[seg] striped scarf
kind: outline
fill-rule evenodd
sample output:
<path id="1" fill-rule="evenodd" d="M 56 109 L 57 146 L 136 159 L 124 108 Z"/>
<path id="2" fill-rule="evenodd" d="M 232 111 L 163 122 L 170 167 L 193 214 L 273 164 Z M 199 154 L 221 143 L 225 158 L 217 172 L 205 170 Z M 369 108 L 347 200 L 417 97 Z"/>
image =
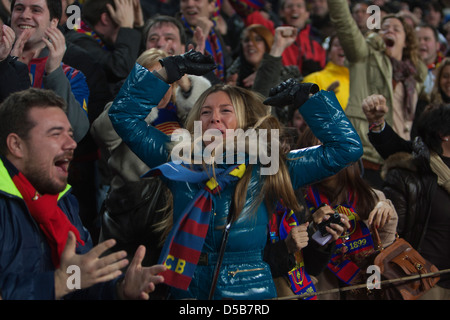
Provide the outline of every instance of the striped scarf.
<path id="1" fill-rule="evenodd" d="M 374 252 L 373 242 L 369 228 L 360 219 L 357 213 L 353 209 L 353 203 L 357 201 L 352 196 L 351 191 L 349 194 L 349 201 L 350 205 L 338 205 L 333 208 L 336 212 L 344 214 L 348 216 L 351 226 L 346 233 L 336 240 L 336 248 L 328 264 L 328 269 L 334 273 L 340 280 L 349 285 L 359 283 L 363 273 L 359 266 L 369 256 Z M 330 205 L 330 201 L 314 187 L 309 186 L 305 198 L 306 202 L 312 213 L 324 203 Z"/>
<path id="2" fill-rule="evenodd" d="M 276 209 L 272 216 L 270 223 L 270 237 L 272 244 L 280 240 L 284 240 L 288 235 L 292 228 L 299 225 L 298 221 L 293 210 L 288 209 L 280 202 L 276 205 Z M 302 251 L 300 250 L 294 254 L 296 263 L 293 269 L 288 272 L 288 276 L 291 286 L 292 291 L 297 295 L 316 292 L 315 287 L 308 273 L 306 271 Z M 316 300 L 318 296 L 310 296 L 304 299 L 307 300 Z"/>
<path id="3" fill-rule="evenodd" d="M 83 21 L 81 19 L 80 26 L 75 25 L 74 28 L 75 31 L 79 33 L 84 34 L 88 36 L 93 38 L 105 51 L 109 51 L 108 47 L 107 46 L 98 34 L 89 26 Z"/>
<path id="4" fill-rule="evenodd" d="M 180 164 L 169 162 L 149 171 L 145 176 L 155 176 L 162 175 L 170 180 L 179 181 L 183 181 L 191 183 L 204 183 L 203 187 L 188 205 L 177 221 L 174 221 L 174 225 L 162 249 L 159 263 L 167 266 L 167 271 L 162 273 L 167 285 L 184 290 L 188 289 L 201 253 L 208 229 L 214 197 L 223 190 L 231 183 L 240 179 L 243 175 L 246 168 L 245 164 L 229 166 L 227 169 L 215 168 L 215 177 L 208 178 L 212 176 L 210 172 L 202 170 L 189 169 Z"/>
<path id="5" fill-rule="evenodd" d="M 31 216 L 35 221 L 44 235 L 51 250 L 51 254 L 52 262 L 55 268 L 59 267 L 62 253 L 66 245 L 69 231 L 72 231 L 76 237 L 78 245 L 84 246 L 84 242 L 81 238 L 79 231 L 70 221 L 66 215 L 58 205 L 58 200 L 59 194 L 40 194 L 22 173 L 8 160 L 4 157 L 0 157 L 12 180 L 19 191 Z"/>
<path id="6" fill-rule="evenodd" d="M 215 20 L 212 20 L 214 25 L 209 34 L 206 40 L 205 45 L 205 50 L 212 55 L 217 67 L 214 71 L 216 76 L 222 81 L 226 80 L 225 79 L 225 64 L 222 47 L 218 36 L 215 30 L 216 24 Z M 188 29 L 193 35 L 196 28 L 189 25 L 184 17 L 181 17 L 183 23 L 187 31 Z"/>

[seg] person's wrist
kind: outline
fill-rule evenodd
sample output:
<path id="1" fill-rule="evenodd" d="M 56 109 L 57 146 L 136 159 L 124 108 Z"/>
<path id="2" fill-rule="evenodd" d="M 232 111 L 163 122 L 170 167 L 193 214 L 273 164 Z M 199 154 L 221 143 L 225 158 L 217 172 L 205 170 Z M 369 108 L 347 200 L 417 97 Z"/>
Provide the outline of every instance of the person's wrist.
<path id="1" fill-rule="evenodd" d="M 124 286 L 124 279 L 121 279 L 117 281 L 116 287 L 116 291 L 117 295 L 120 300 L 124 300 L 126 299 L 124 293 L 123 284 Z"/>
<path id="2" fill-rule="evenodd" d="M 55 295 L 55 299 L 59 300 L 60 299 L 71 291 L 67 285 L 68 275 L 59 268 L 55 270 L 54 275 Z"/>
<path id="3" fill-rule="evenodd" d="M 380 119 L 382 120 L 379 120 L 369 123 L 369 131 L 372 132 L 377 133 L 383 131 L 385 127 L 385 123 L 384 119 Z"/>

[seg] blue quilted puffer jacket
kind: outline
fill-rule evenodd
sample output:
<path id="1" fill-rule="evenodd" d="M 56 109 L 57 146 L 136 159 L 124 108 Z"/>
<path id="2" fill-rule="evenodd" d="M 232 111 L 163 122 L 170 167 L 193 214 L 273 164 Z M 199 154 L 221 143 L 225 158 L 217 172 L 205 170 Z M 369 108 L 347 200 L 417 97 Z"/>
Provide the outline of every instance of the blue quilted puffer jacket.
<path id="1" fill-rule="evenodd" d="M 266 299 L 275 297 L 276 293 L 269 267 L 263 260 L 263 252 L 268 236 L 269 212 L 262 202 L 254 213 L 249 214 L 250 206 L 255 196 L 260 194 L 261 185 L 260 166 L 254 165 L 243 212 L 231 227 L 225 254 L 216 289 L 214 299 Z M 332 175 L 361 157 L 362 151 L 360 139 L 342 110 L 333 93 L 321 91 L 309 99 L 299 110 L 317 137 L 324 144 L 317 147 L 293 151 L 289 154 L 287 163 L 294 189 Z M 136 64 L 123 86 L 109 111 L 109 115 L 116 131 L 134 152 L 152 169 L 168 161 L 170 151 L 166 148 L 170 138 L 144 121 L 151 109 L 156 106 L 165 94 L 169 86 L 140 65 Z M 211 285 L 215 266 L 225 223 L 230 207 L 236 184 L 231 184 L 214 200 L 213 213 L 203 248 L 201 260 L 197 266 L 191 283 L 187 291 L 172 288 L 171 292 L 174 299 L 188 298 L 207 299 Z M 179 216 L 203 185 L 184 182 L 175 182 L 162 178 L 167 184 L 173 195 L 174 222 Z"/>

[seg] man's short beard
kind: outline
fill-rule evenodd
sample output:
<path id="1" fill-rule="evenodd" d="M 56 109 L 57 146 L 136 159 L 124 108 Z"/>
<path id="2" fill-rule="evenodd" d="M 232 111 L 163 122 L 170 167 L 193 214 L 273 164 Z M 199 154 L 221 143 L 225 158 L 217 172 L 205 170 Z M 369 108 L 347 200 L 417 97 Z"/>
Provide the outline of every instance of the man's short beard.
<path id="1" fill-rule="evenodd" d="M 40 194 L 51 194 L 53 195 L 58 194 L 64 190 L 67 184 L 67 180 L 64 185 L 65 186 L 61 186 L 51 181 L 42 171 L 34 169 L 36 170 L 26 170 L 29 172 L 23 173 L 28 180 L 33 186 Z"/>

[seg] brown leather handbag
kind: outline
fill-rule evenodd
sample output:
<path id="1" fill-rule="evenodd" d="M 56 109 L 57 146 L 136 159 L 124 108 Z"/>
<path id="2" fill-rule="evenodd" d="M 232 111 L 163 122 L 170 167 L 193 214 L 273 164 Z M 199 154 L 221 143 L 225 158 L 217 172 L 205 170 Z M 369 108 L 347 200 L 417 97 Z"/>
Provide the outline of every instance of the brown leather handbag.
<path id="1" fill-rule="evenodd" d="M 436 276 L 419 277 L 418 279 L 414 280 L 396 281 L 410 276 L 419 275 L 425 275 L 429 273 L 438 272 L 438 268 L 421 256 L 418 251 L 413 248 L 407 241 L 398 237 L 388 248 L 383 248 L 380 239 L 378 232 L 375 228 L 372 228 L 372 234 L 376 248 L 380 252 L 375 256 L 373 264 L 379 267 L 382 279 L 380 280 L 392 280 L 386 281 L 387 285 L 382 285 L 381 292 L 381 299 L 410 300 L 416 300 L 429 290 L 439 281 L 440 277 Z"/>

